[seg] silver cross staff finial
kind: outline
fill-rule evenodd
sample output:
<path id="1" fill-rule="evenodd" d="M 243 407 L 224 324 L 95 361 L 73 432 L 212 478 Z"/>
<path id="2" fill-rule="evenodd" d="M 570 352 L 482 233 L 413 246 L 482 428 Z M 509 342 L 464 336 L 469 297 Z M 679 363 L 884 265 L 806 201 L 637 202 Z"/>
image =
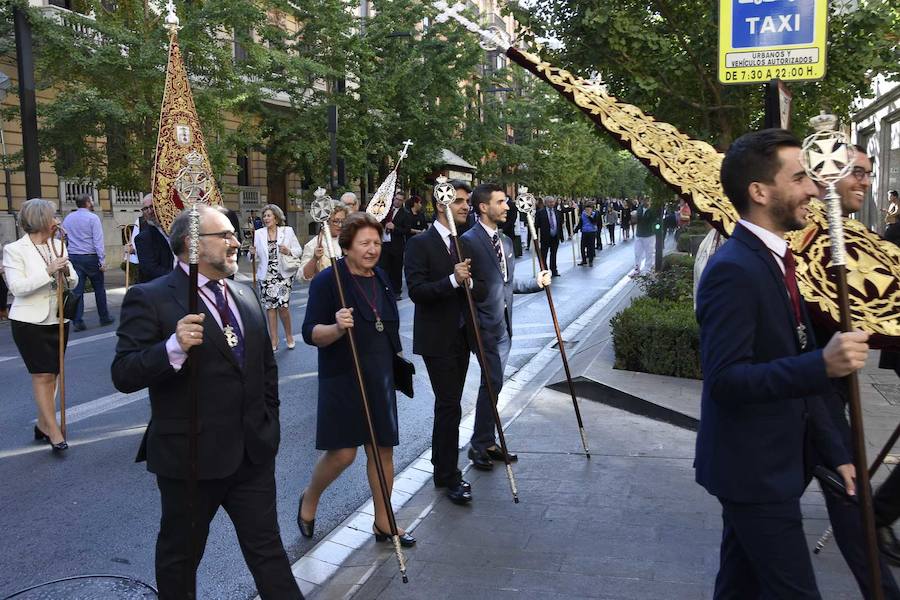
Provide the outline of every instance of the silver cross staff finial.
<path id="1" fill-rule="evenodd" d="M 527 187 L 522 186 L 519 188 L 520 192 L 516 199 L 516 206 L 519 211 L 530 217 L 534 216 L 536 208 L 536 199 L 533 194 L 529 193 Z"/>
<path id="2" fill-rule="evenodd" d="M 313 193 L 315 198 L 310 209 L 310 214 L 316 222 L 325 223 L 330 217 L 334 208 L 333 201 L 324 188 L 320 187 Z"/>
<path id="3" fill-rule="evenodd" d="M 167 12 L 164 23 L 165 28 L 172 33 L 177 32 L 180 28 L 180 21 L 176 13 L 176 9 L 173 0 L 169 0 L 166 6 Z"/>
<path id="4" fill-rule="evenodd" d="M 399 160 L 405 159 L 408 155 L 408 148 L 414 144 L 411 139 L 407 139 L 404 143 L 404 147 L 399 155 Z"/>

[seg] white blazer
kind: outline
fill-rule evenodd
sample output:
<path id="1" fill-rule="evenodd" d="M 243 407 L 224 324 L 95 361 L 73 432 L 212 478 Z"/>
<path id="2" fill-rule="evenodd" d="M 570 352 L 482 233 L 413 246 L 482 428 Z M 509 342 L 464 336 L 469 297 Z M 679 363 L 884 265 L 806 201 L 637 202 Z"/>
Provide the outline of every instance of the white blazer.
<path id="1" fill-rule="evenodd" d="M 268 266 L 268 237 L 267 228 L 264 227 L 255 231 L 254 236 L 254 246 L 256 250 L 257 270 L 257 279 L 261 281 L 265 279 Z M 278 246 L 285 244 L 291 251 L 292 256 L 296 257 L 300 257 L 302 253 L 302 248 L 292 228 L 288 226 L 277 227 L 276 241 Z M 283 264 L 279 260 L 279 273 L 286 277 L 295 275 L 297 271 L 287 270 L 283 270 Z"/>
<path id="2" fill-rule="evenodd" d="M 9 319 L 24 322 L 38 324 L 43 323 L 50 315 L 51 298 L 57 293 L 50 288 L 54 277 L 47 273 L 47 264 L 26 233 L 22 238 L 5 246 L 3 257 L 4 272 L 9 290 L 14 297 L 9 313 Z M 73 288 L 78 284 L 78 277 L 73 266 L 69 263 L 68 285 Z M 60 240 L 51 239 L 57 252 L 61 251 L 65 257 L 67 253 Z"/>

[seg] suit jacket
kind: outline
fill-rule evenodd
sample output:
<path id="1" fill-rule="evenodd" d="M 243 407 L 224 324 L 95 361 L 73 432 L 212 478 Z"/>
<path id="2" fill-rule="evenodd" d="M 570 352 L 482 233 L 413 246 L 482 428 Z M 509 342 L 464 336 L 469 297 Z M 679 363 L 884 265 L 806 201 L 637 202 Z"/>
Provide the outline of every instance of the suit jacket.
<path id="1" fill-rule="evenodd" d="M 148 387 L 151 407 L 151 420 L 145 433 L 136 461 L 146 460 L 148 470 L 160 476 L 183 479 L 188 475 L 189 378 L 192 364 L 196 370 L 200 390 L 199 429 L 199 478 L 204 479 L 222 479 L 236 472 L 246 454 L 252 463 L 261 464 L 274 459 L 280 439 L 278 382 L 277 368 L 266 329 L 265 317 L 253 291 L 245 285 L 226 279 L 224 283 L 237 305 L 242 322 L 245 345 L 245 365 L 239 365 L 220 328 L 202 300 L 198 305 L 206 317 L 204 323 L 204 342 L 191 350 L 189 360 L 177 372 L 170 364 L 165 343 L 174 332 L 178 320 L 188 313 L 188 276 L 179 268 L 159 279 L 129 288 L 122 305 L 116 352 L 111 368 L 112 380 L 117 390 L 128 394 Z"/>
<path id="2" fill-rule="evenodd" d="M 541 243 L 549 243 L 551 240 L 549 213 L 550 209 L 546 207 L 537 212 L 535 221 L 540 237 Z M 556 220 L 556 239 L 562 240 L 563 234 L 563 228 L 564 224 L 562 211 L 554 208 Z"/>
<path id="3" fill-rule="evenodd" d="M 528 281 L 516 281 L 515 276 L 515 263 L 512 240 L 501 232 L 500 237 L 506 259 L 508 275 L 505 283 L 492 242 L 486 230 L 478 222 L 459 238 L 463 247 L 463 258 L 472 258 L 471 269 L 473 280 L 473 296 L 477 308 L 480 330 L 499 338 L 505 329 L 508 336 L 512 338 L 513 294 L 520 293 L 532 293 L 541 290 L 534 278 Z"/>
<path id="4" fill-rule="evenodd" d="M 9 319 L 22 322 L 40 324 L 50 316 L 51 297 L 56 297 L 56 292 L 50 288 L 55 276 L 47 274 L 47 264 L 26 233 L 25 233 L 20 239 L 5 246 L 3 252 L 4 275 L 9 291 L 14 297 L 9 313 Z M 73 266 L 69 263 L 67 282 L 70 288 L 74 289 L 78 282 L 78 276 Z M 47 242 L 54 244 L 55 252 L 67 255 L 66 249 L 60 240 L 52 239 Z"/>
<path id="5" fill-rule="evenodd" d="M 810 339 L 809 350 L 801 352 L 796 331 L 797 325 L 780 268 L 764 243 L 739 223 L 729 241 L 710 260 L 702 276 L 697 295 L 697 317 L 700 324 L 701 359 L 704 378 L 695 460 L 696 480 L 712 494 L 733 502 L 778 502 L 800 498 L 807 484 L 812 464 L 810 456 L 813 444 L 832 468 L 850 460 L 818 394 L 830 391 L 822 353 Z M 812 338 L 812 329 L 804 310 L 803 319 Z"/>
<path id="6" fill-rule="evenodd" d="M 415 305 L 413 343 L 413 353 L 425 356 L 449 356 L 459 329 L 460 318 L 468 319 L 468 312 L 464 289 L 460 287 L 454 288 L 449 278 L 454 272 L 454 263 L 438 230 L 433 225 L 424 232 L 411 238 L 407 244 L 404 262 L 407 285 L 410 297 Z"/>
<path id="7" fill-rule="evenodd" d="M 134 242 L 139 264 L 140 282 L 145 283 L 163 276 L 172 271 L 174 263 L 174 258 L 169 243 L 157 227 L 147 222 L 136 237 Z"/>

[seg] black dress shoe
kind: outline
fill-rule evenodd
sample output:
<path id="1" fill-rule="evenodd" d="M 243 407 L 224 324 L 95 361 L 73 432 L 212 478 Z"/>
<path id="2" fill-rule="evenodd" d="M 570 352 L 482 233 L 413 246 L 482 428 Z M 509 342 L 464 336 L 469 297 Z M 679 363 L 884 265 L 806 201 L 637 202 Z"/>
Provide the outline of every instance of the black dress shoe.
<path id="1" fill-rule="evenodd" d="M 505 462 L 504 456 L 501 448 L 497 446 L 492 447 L 487 449 L 486 454 L 492 459 L 498 461 Z M 514 462 L 518 461 L 518 456 L 512 452 L 508 452 L 510 462 Z"/>
<path id="2" fill-rule="evenodd" d="M 493 466 L 491 459 L 487 453 L 476 450 L 470 447 L 467 454 L 474 467 L 479 470 L 486 471 L 492 470 Z"/>
<path id="3" fill-rule="evenodd" d="M 303 536 L 307 538 L 312 538 L 314 534 L 315 519 L 307 521 L 302 519 L 301 515 L 305 491 L 301 495 L 298 502 L 297 523 L 300 531 Z"/>
<path id="4" fill-rule="evenodd" d="M 877 539 L 880 550 L 885 559 L 890 563 L 896 566 L 900 566 L 900 543 L 897 539 L 891 526 L 877 527 Z"/>
<path id="5" fill-rule="evenodd" d="M 55 444 L 49 442 L 51 446 L 52 452 L 55 454 L 60 454 L 68 450 L 69 446 L 65 440 L 64 440 L 59 443 Z"/>
<path id="6" fill-rule="evenodd" d="M 466 491 L 471 491 L 471 484 L 465 480 L 460 477 L 458 480 L 451 482 L 437 481 L 439 480 L 434 481 L 434 488 L 453 488 L 458 486 L 462 487 Z"/>
<path id="7" fill-rule="evenodd" d="M 87 328 L 86 327 L 84 323 L 80 321 L 73 321 L 73 322 L 72 326 L 74 330 L 78 332 L 83 331 Z"/>
<path id="8" fill-rule="evenodd" d="M 114 317 L 109 319 L 100 321 L 100 326 L 105 326 L 113 324 L 115 321 Z"/>
<path id="9" fill-rule="evenodd" d="M 377 542 L 387 541 L 391 541 L 391 534 L 382 532 L 377 526 L 373 524 L 373 532 Z M 400 544 L 403 547 L 413 547 L 416 543 L 416 539 L 407 533 L 405 533 L 399 536 Z"/>
<path id="10" fill-rule="evenodd" d="M 449 486 L 446 492 L 446 496 L 455 504 L 460 505 L 468 504 L 472 499 L 471 488 L 467 489 L 463 487 L 462 482 L 456 486 Z"/>
<path id="11" fill-rule="evenodd" d="M 39 441 L 50 443 L 50 439 L 48 435 L 43 432 L 36 424 L 34 427 L 34 440 Z"/>

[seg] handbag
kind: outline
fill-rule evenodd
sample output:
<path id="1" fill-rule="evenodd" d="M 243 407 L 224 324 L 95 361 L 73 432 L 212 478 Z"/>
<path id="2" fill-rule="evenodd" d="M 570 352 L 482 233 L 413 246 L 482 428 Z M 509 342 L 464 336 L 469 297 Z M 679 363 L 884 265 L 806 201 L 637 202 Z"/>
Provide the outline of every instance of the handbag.
<path id="1" fill-rule="evenodd" d="M 290 276 L 294 277 L 302 265 L 301 257 L 296 257 L 292 255 L 285 255 L 279 249 L 278 253 L 279 257 L 279 265 L 282 272 L 290 273 Z M 283 240 L 279 239 L 278 243 L 279 247 L 283 242 Z"/>
<path id="2" fill-rule="evenodd" d="M 63 290 L 63 317 L 70 320 L 75 319 L 78 305 L 83 295 L 77 293 L 71 289 L 67 288 Z"/>
<path id="3" fill-rule="evenodd" d="M 400 392 L 410 398 L 414 398 L 413 379 L 415 372 L 415 367 L 413 363 L 399 354 L 393 354 L 393 366 L 394 386 L 395 390 Z"/>

